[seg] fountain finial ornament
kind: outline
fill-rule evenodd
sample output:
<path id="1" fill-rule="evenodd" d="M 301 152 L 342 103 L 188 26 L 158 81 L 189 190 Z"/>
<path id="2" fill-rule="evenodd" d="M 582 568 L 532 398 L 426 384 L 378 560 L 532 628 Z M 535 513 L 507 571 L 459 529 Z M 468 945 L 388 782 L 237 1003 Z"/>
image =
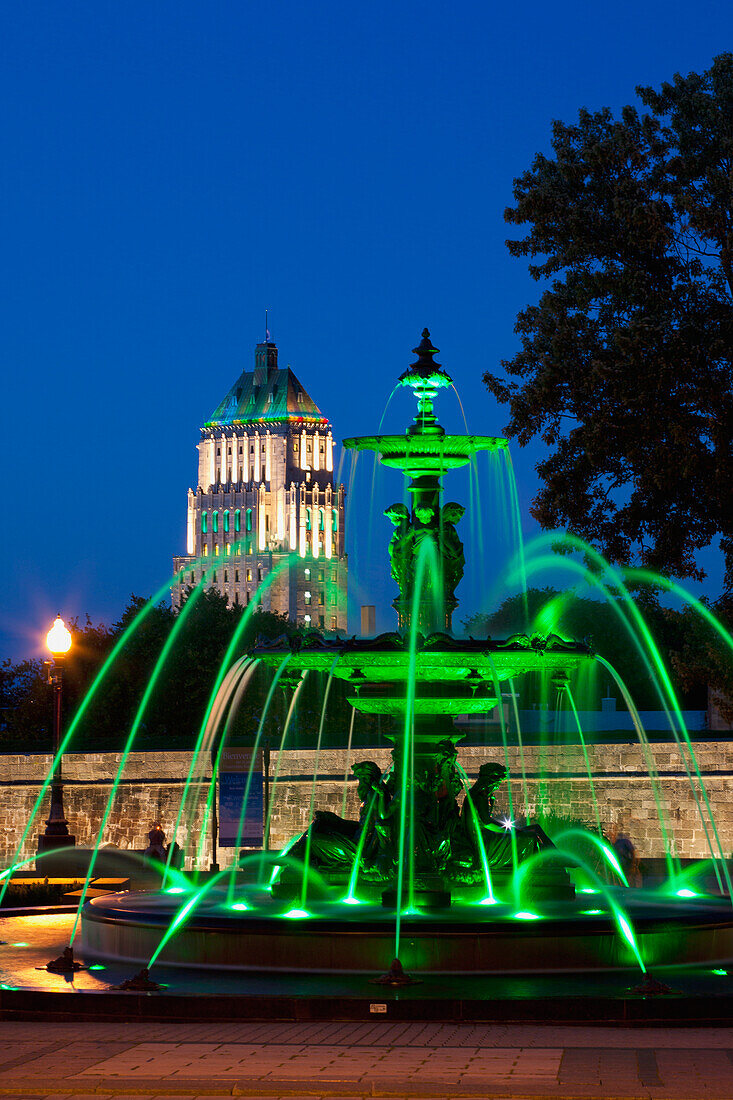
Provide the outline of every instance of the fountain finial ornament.
<path id="1" fill-rule="evenodd" d="M 445 436 L 444 430 L 438 423 L 433 410 L 433 403 L 439 389 L 452 385 L 452 378 L 433 357 L 440 352 L 432 343 L 427 326 L 422 333 L 422 338 L 418 346 L 412 349 L 418 358 L 398 379 L 399 384 L 409 386 L 413 389 L 418 402 L 418 411 L 414 422 L 407 431 L 411 435 Z"/>

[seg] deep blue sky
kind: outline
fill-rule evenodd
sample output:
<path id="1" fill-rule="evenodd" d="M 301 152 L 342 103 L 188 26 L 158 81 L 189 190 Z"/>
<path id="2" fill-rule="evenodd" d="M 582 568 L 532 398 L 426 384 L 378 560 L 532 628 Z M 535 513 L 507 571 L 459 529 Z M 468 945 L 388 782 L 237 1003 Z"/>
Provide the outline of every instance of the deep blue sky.
<path id="1" fill-rule="evenodd" d="M 706 68 L 715 54 L 730 48 L 733 16 L 729 0 L 625 0 L 605 5 L 571 2 L 510 4 L 377 2 L 115 2 L 4 4 L 0 37 L 2 284 L 0 289 L 4 474 L 0 656 L 32 653 L 55 610 L 112 622 L 131 592 L 149 594 L 168 576 L 172 555 L 184 550 L 186 489 L 195 477 L 198 428 L 252 357 L 267 305 L 282 361 L 290 363 L 341 436 L 375 431 L 390 389 L 426 323 L 460 389 L 473 431 L 498 433 L 507 417 L 481 386 L 481 373 L 515 350 L 514 315 L 539 292 L 522 264 L 507 255 L 502 211 L 511 199 L 511 183 L 548 142 L 551 119 L 572 120 L 579 106 L 619 108 L 634 98 L 634 86 Z M 523 514 L 536 489 L 533 452 L 515 452 Z M 388 427 L 401 428 L 408 411 L 402 394 L 391 404 Z M 459 429 L 456 402 L 445 400 L 445 425 Z M 351 515 L 364 514 L 365 488 Z M 388 485 L 379 508 L 399 494 Z"/>

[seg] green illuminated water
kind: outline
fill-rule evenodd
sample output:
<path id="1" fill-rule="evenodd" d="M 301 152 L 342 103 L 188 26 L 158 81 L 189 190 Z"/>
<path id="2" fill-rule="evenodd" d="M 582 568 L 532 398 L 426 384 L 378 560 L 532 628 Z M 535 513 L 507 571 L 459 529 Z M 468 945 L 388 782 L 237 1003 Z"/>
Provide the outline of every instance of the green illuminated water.
<path id="1" fill-rule="evenodd" d="M 515 893 L 517 909 L 519 908 L 526 881 L 539 867 L 548 862 L 555 862 L 559 860 L 566 866 L 571 865 L 578 867 L 592 884 L 595 891 L 603 896 L 607 903 L 620 934 L 629 946 L 642 973 L 646 973 L 647 969 L 641 954 L 638 940 L 632 923 L 624 908 L 617 902 L 613 889 L 608 887 L 584 859 L 567 850 L 558 847 L 554 849 L 545 849 L 533 855 L 521 864 L 515 876 L 516 882 Z"/>
<path id="2" fill-rule="evenodd" d="M 281 677 L 290 661 L 291 655 L 287 655 L 280 663 L 270 685 L 257 729 L 241 806 L 236 837 L 235 854 L 240 851 L 243 831 L 252 779 L 263 730 L 269 711 L 270 706 Z M 230 905 L 233 900 L 236 882 L 236 870 L 239 862 L 235 859 L 232 865 L 229 879 L 227 900 Z"/>
<path id="3" fill-rule="evenodd" d="M 204 577 L 202 582 L 192 591 L 178 615 L 166 639 L 144 692 L 129 734 L 122 752 L 118 769 L 103 814 L 95 845 L 91 855 L 70 937 L 70 944 L 73 944 L 80 920 L 82 908 L 85 902 L 97 857 L 108 818 L 118 790 L 124 768 L 133 746 L 148 705 L 168 657 L 174 646 L 179 633 L 203 592 Z M 206 577 L 214 569 L 213 565 L 210 570 L 206 571 Z"/>
<path id="4" fill-rule="evenodd" d="M 592 799 L 594 814 L 599 835 L 602 835 L 602 828 L 597 796 L 593 779 L 593 776 L 586 743 L 577 709 L 569 683 L 566 683 L 563 693 L 569 702 L 574 719 L 579 739 L 581 746 Z"/>
<path id="5" fill-rule="evenodd" d="M 60 742 L 59 748 L 52 763 L 50 771 L 41 785 L 29 818 L 23 830 L 14 854 L 10 870 L 18 865 L 17 861 L 55 774 L 62 756 L 67 752 L 80 722 L 105 681 L 118 656 L 125 648 L 131 638 L 155 606 L 169 594 L 171 585 L 178 575 L 174 574 L 156 592 L 138 613 L 120 637 L 99 670 Z M 4 897 L 8 881 L 6 878 L 0 892 L 0 906 Z M 205 559 L 198 559 L 195 564 L 199 564 Z"/>
<path id="6" fill-rule="evenodd" d="M 279 778 L 283 756 L 291 723 L 296 710 L 297 700 L 306 681 L 307 671 L 296 686 L 289 705 L 281 737 L 272 778 L 270 793 L 264 829 L 264 836 L 269 838 L 272 814 L 275 803 L 277 786 Z M 298 838 L 293 838 L 292 844 Z"/>
<path id="7" fill-rule="evenodd" d="M 326 713 L 335 670 L 339 657 L 335 657 L 330 668 L 324 694 L 319 725 L 314 764 L 314 773 L 312 785 L 308 821 L 312 822 L 314 817 L 315 795 L 322 739 Z M 301 888 L 301 911 L 306 909 L 312 835 L 310 827 L 307 832 L 305 860 Z"/>
<path id="8" fill-rule="evenodd" d="M 660 698 L 669 720 L 671 730 L 680 751 L 680 755 L 699 811 L 701 823 L 711 855 L 715 859 L 713 837 L 719 854 L 728 894 L 733 896 L 733 889 L 723 849 L 715 822 L 706 788 L 676 694 L 664 662 L 654 639 L 641 613 L 618 572 L 593 547 L 571 534 L 564 532 L 559 534 L 540 536 L 537 545 L 551 541 L 561 541 L 570 548 L 581 552 L 608 574 L 643 642 L 643 646 L 639 645 L 646 664 L 652 666 L 654 683 L 661 685 Z M 700 802 L 696 785 L 693 781 L 686 752 L 688 753 L 707 812 L 707 821 Z M 596 579 L 589 573 L 588 579 L 592 582 Z M 651 655 L 648 659 L 643 647 Z M 631 637 L 637 638 L 632 630 Z"/>
<path id="9" fill-rule="evenodd" d="M 644 642 L 606 584 L 598 576 L 571 558 L 545 555 L 531 557 L 529 571 L 542 571 L 549 568 L 554 568 L 572 572 L 581 577 L 585 583 L 598 590 L 626 630 L 640 657 L 652 682 L 663 700 L 662 690 L 657 678 L 654 666 L 647 653 Z M 621 689 L 645 757 L 661 830 L 665 838 L 665 852 L 669 863 L 672 857 L 670 842 L 670 833 L 660 794 L 658 777 L 647 738 L 632 699 L 617 673 L 602 657 L 596 657 L 598 661 L 610 672 Z M 554 614 L 562 605 L 562 601 L 551 601 Z M 698 799 L 698 807 L 704 826 L 704 816 Z M 542 535 L 534 544 L 547 542 Z M 688 777 L 692 783 L 690 772 L 686 767 Z M 670 720 L 674 737 L 674 727 Z"/>
<path id="10" fill-rule="evenodd" d="M 348 792 L 348 785 L 350 776 L 352 744 L 356 711 L 352 706 L 349 728 L 344 776 L 343 792 L 342 799 L 342 817 L 346 818 L 346 811 Z"/>

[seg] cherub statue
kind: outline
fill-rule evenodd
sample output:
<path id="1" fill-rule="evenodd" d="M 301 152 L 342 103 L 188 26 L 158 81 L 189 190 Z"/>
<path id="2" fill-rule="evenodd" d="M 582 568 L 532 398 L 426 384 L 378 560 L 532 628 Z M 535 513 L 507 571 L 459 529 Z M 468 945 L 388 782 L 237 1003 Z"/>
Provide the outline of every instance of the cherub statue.
<path id="1" fill-rule="evenodd" d="M 544 848 L 553 847 L 552 842 L 538 825 L 517 826 L 507 818 L 503 820 L 493 817 L 497 789 L 507 777 L 507 771 L 502 765 L 495 763 L 485 763 L 480 766 L 478 778 L 466 795 L 461 812 L 461 819 L 465 838 L 470 841 L 479 859 L 477 830 L 480 830 L 481 838 L 490 867 L 512 867 L 515 859 L 520 862 Z"/>

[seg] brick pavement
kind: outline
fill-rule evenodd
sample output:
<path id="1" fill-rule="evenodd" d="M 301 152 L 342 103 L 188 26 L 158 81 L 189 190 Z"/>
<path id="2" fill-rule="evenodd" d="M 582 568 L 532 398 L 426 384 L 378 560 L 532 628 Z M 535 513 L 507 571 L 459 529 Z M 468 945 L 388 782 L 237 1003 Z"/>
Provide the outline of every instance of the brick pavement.
<path id="1" fill-rule="evenodd" d="M 502 1097 L 533 1098 L 660 1100 L 733 1099 L 733 1029 L 639 1029 L 510 1025 L 366 1022 L 360 1023 L 74 1023 L 0 1022 L 0 1098 L 87 1100 L 92 1097 L 120 1100 L 130 1097 L 190 1097 L 226 1095 L 267 1098 L 349 1100 L 369 1097 L 482 1098 Z"/>

